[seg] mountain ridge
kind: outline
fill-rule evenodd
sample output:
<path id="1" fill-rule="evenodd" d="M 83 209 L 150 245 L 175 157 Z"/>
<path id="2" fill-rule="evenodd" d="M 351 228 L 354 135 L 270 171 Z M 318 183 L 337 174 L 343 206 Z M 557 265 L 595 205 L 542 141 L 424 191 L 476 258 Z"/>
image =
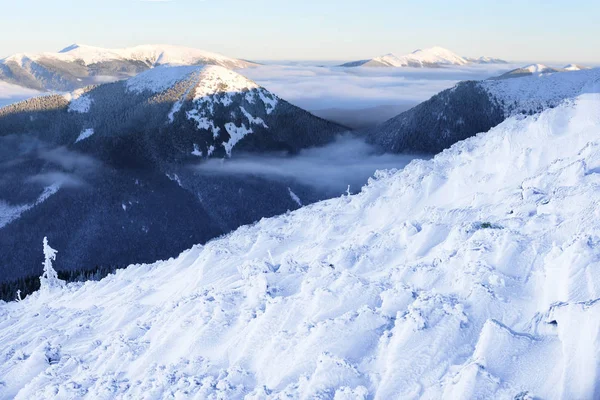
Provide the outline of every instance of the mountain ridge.
<path id="1" fill-rule="evenodd" d="M 506 63 L 505 61 L 488 57 L 472 58 L 465 58 L 447 49 L 437 46 L 424 49 L 418 49 L 408 54 L 401 56 L 397 56 L 392 53 L 370 59 L 349 62 L 339 66 L 344 67 L 356 67 L 360 66 L 371 67 L 403 67 L 426 68 L 433 68 L 452 65 L 460 66 L 464 65 L 481 63 L 485 64 L 498 63 Z"/>
<path id="2" fill-rule="evenodd" d="M 125 79 L 154 67 L 164 65 L 216 65 L 228 68 L 245 68 L 258 65 L 254 63 L 224 56 L 220 54 L 180 46 L 166 45 L 144 45 L 120 49 L 108 49 L 83 45 L 73 44 L 56 53 L 47 52 L 31 54 L 19 53 L 0 60 L 0 80 L 25 87 L 40 90 L 71 91 L 92 84 L 102 83 L 108 80 L 113 80 Z"/>
<path id="3" fill-rule="evenodd" d="M 575 97 L 588 82 L 600 77 L 600 68 L 563 73 L 520 74 L 509 79 L 490 79 L 482 81 L 464 81 L 449 89 L 442 91 L 428 100 L 398 115 L 374 128 L 364 131 L 369 141 L 388 151 L 401 152 L 421 152 L 435 154 L 448 148 L 455 143 L 478 133 L 487 131 L 511 116 L 520 115 L 531 115 L 556 106 Z M 542 71 L 544 66 L 535 67 Z"/>
<path id="4" fill-rule="evenodd" d="M 330 144 L 345 128 L 319 118 L 286 102 L 255 83 L 226 68 L 212 66 L 160 66 L 144 72 L 129 80 L 88 87 L 69 94 L 35 98 L 0 109 L 0 150 L 3 154 L 0 207 L 15 217 L 0 225 L 0 247 L 13 249 L 0 260 L 1 281 L 36 273 L 39 264 L 27 248 L 37 240 L 37 233 L 27 228 L 33 223 L 68 250 L 64 270 L 123 265 L 140 258 L 146 261 L 175 254 L 195 243 L 206 241 L 245 224 L 299 207 L 296 197 L 306 205 L 331 194 L 288 179 L 275 181 L 257 177 L 218 176 L 200 172 L 197 166 L 210 158 L 226 159 L 242 153 L 296 153 L 302 149 Z M 187 220 L 194 226 L 184 229 L 177 226 Z M 99 250 L 100 243 L 111 243 L 105 251 Z"/>

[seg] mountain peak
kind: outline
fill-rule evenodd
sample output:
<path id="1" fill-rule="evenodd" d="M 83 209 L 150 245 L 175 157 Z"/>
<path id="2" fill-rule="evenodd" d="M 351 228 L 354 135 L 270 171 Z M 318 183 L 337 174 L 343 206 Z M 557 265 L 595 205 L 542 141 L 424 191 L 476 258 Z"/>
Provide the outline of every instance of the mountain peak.
<path id="1" fill-rule="evenodd" d="M 526 70 L 532 73 L 540 73 L 545 71 L 548 70 L 549 67 L 543 64 L 542 64 L 536 63 L 538 64 L 531 64 L 526 66 L 521 69 Z"/>
<path id="2" fill-rule="evenodd" d="M 436 67 L 444 65 L 464 65 L 469 63 L 469 61 L 455 53 L 449 50 L 439 46 L 435 46 L 428 48 L 415 50 L 411 53 L 401 56 L 397 56 L 393 53 L 389 53 L 372 59 L 358 62 L 353 62 L 342 65 L 345 66 L 369 66 L 392 67 L 415 67 L 419 68 L 426 67 Z"/>
<path id="3" fill-rule="evenodd" d="M 75 43 L 66 47 L 59 51 L 59 53 L 66 53 L 75 49 L 79 48 L 80 46 L 81 45 Z"/>
<path id="4" fill-rule="evenodd" d="M 197 79 L 198 85 L 195 91 L 195 98 L 209 96 L 217 93 L 226 92 L 230 93 L 259 88 L 256 83 L 229 69 L 217 65 L 195 66 L 172 66 L 162 65 L 141 73 L 127 80 L 126 84 L 129 91 L 140 93 L 147 90 L 156 93 L 161 92 L 173 86 L 177 83 L 189 79 Z"/>
<path id="5" fill-rule="evenodd" d="M 577 64 L 569 64 L 562 68 L 567 71 L 574 71 L 585 70 L 592 69 L 589 67 Z"/>

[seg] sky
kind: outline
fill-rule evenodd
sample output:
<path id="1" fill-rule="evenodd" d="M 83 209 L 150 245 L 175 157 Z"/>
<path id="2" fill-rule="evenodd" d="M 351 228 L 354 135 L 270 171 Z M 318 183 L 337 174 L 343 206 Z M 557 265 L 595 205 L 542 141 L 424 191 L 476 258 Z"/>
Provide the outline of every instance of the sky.
<path id="1" fill-rule="evenodd" d="M 402 54 L 421 48 L 439 45 L 465 56 L 493 56 L 515 61 L 550 61 L 600 64 L 600 25 L 596 22 L 600 11 L 600 2 L 591 0 L 560 1 L 556 0 L 501 1 L 471 0 L 367 0 L 123 0 L 3 0 L 0 24 L 0 58 L 19 52 L 57 51 L 73 43 L 113 48 L 156 43 L 184 45 L 221 53 L 234 57 L 256 60 L 351 60 L 368 58 L 392 52 Z"/>

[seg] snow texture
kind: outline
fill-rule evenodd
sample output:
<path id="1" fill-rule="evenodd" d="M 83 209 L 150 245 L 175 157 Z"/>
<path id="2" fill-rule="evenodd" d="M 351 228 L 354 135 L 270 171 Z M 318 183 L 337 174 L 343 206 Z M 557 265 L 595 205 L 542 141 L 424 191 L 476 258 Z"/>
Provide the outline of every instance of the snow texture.
<path id="1" fill-rule="evenodd" d="M 277 106 L 279 99 L 274 95 L 262 88 L 252 81 L 235 72 L 219 66 L 207 66 L 200 69 L 198 74 L 193 77 L 198 81 L 195 86 L 193 100 L 194 108 L 186 112 L 187 118 L 196 122 L 198 129 L 211 130 L 214 140 L 219 137 L 221 129 L 217 126 L 212 118 L 215 110 L 215 105 L 220 104 L 227 107 L 232 105 L 234 96 L 244 93 L 247 101 L 254 104 L 258 98 L 263 102 L 266 114 L 270 114 Z M 233 122 L 226 123 L 224 127 L 230 137 L 223 145 L 228 156 L 230 156 L 234 146 L 247 135 L 253 132 L 251 125 L 260 125 L 267 129 L 268 127 L 262 118 L 252 116 L 245 108 L 239 107 L 242 113 L 248 121 L 248 126 L 242 123 L 239 127 Z M 208 156 L 212 153 L 209 149 Z"/>
<path id="2" fill-rule="evenodd" d="M 94 134 L 94 129 L 90 128 L 83 130 L 78 137 L 75 142 L 76 143 L 86 139 L 90 137 Z"/>
<path id="3" fill-rule="evenodd" d="M 73 284 L 44 296 L 36 293 L 19 302 L 0 304 L 0 397 L 21 399 L 114 398 L 280 399 L 284 398 L 463 399 L 591 399 L 600 397 L 600 145 L 600 82 L 596 81 L 573 100 L 535 116 L 510 118 L 489 132 L 460 142 L 429 161 L 414 161 L 401 171 L 381 171 L 359 194 L 332 199 L 238 229 L 234 233 L 182 253 L 179 257 L 149 265 L 135 265 L 99 281 Z"/>
<path id="4" fill-rule="evenodd" d="M 239 127 L 232 123 L 226 123 L 225 126 L 227 133 L 231 136 L 227 142 L 223 142 L 223 145 L 228 156 L 231 156 L 231 153 L 234 146 L 247 135 L 253 132 L 252 129 L 248 128 L 243 124 Z"/>
<path id="5" fill-rule="evenodd" d="M 69 112 L 85 113 L 89 112 L 92 102 L 91 98 L 85 95 L 85 89 L 79 89 L 71 93 L 65 95 L 65 98 L 70 101 L 68 109 Z"/>
<path id="6" fill-rule="evenodd" d="M 50 186 L 45 187 L 43 191 L 33 204 L 27 204 L 13 205 L 6 202 L 0 199 L 0 229 L 19 218 L 21 214 L 28 210 L 29 210 L 45 201 L 48 198 L 54 194 L 57 193 L 60 188 L 60 184 L 48 185 Z"/>
<path id="7" fill-rule="evenodd" d="M 288 189 L 290 196 L 295 203 L 300 207 L 304 206 L 303 205 L 299 197 L 288 187 Z"/>
<path id="8" fill-rule="evenodd" d="M 134 77 L 127 80 L 126 83 L 128 90 L 133 92 L 140 93 L 145 91 L 149 91 L 152 93 L 160 93 L 173 86 L 178 82 L 190 79 L 191 74 L 198 73 L 203 67 L 191 66 L 165 67 L 158 67 L 141 73 Z"/>
<path id="9" fill-rule="evenodd" d="M 504 109 L 505 115 L 509 116 L 530 111 L 537 112 L 547 108 L 555 107 L 566 99 L 571 99 L 579 94 L 590 81 L 600 79 L 600 68 L 564 73 L 540 74 L 513 79 L 487 80 L 479 83 Z"/>

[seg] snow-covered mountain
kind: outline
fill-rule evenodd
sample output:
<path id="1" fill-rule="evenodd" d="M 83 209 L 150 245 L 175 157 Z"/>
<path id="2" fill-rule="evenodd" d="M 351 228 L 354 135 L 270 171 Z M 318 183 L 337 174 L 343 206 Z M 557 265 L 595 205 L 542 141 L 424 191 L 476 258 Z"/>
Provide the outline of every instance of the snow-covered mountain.
<path id="1" fill-rule="evenodd" d="M 565 100 L 575 97 L 589 81 L 600 77 L 600 69 L 583 70 L 564 73 L 548 73 L 542 64 L 530 69 L 539 73 L 524 73 L 513 76 L 514 79 L 493 79 L 482 81 L 465 81 L 434 96 L 429 100 L 387 121 L 366 133 L 370 141 L 379 145 L 387 151 L 437 153 L 457 142 L 480 132 L 484 132 L 497 125 L 507 118 L 519 114 L 533 114 L 558 105 Z"/>
<path id="2" fill-rule="evenodd" d="M 409 54 L 401 56 L 397 56 L 391 53 L 386 55 L 370 59 L 357 61 L 347 63 L 340 65 L 343 67 L 357 67 L 361 66 L 370 67 L 414 67 L 418 68 L 427 67 L 437 67 L 449 65 L 466 65 L 470 63 L 505 63 L 501 60 L 484 57 L 477 59 L 468 59 L 460 56 L 452 51 L 437 46 L 431 48 L 423 49 L 419 49 Z"/>
<path id="3" fill-rule="evenodd" d="M 0 81 L 38 90 L 48 90 L 69 91 L 89 85 L 126 78 L 154 67 L 162 65 L 215 65 L 231 68 L 245 68 L 256 64 L 192 48 L 166 45 L 146 45 L 123 49 L 106 49 L 82 45 L 72 45 L 57 53 L 15 54 L 0 61 Z"/>
<path id="4" fill-rule="evenodd" d="M 491 79 L 502 79 L 519 78 L 525 76 L 537 75 L 550 74 L 560 72 L 564 72 L 565 69 L 550 67 L 543 64 L 533 64 L 526 66 L 509 71 L 503 74 L 498 77 Z"/>
<path id="5" fill-rule="evenodd" d="M 569 64 L 565 66 L 562 68 L 566 71 L 575 71 L 591 69 L 591 67 L 584 66 L 579 64 Z"/>
<path id="6" fill-rule="evenodd" d="M 188 247 L 262 218 L 298 208 L 298 196 L 304 205 L 326 197 L 325 193 L 285 179 L 275 182 L 260 178 L 201 174 L 195 167 L 208 158 L 230 158 L 242 152 L 278 152 L 295 153 L 304 148 L 330 143 L 344 128 L 316 117 L 294 106 L 231 70 L 218 66 L 158 66 L 127 80 L 86 88 L 69 94 L 38 97 L 0 109 L 0 147 L 2 179 L 0 185 L 0 248 L 12 250 L 0 256 L 0 283 L 38 273 L 40 265 L 35 254 L 29 250 L 43 232 L 68 251 L 63 270 L 125 265 L 135 261 L 148 261 L 173 255 Z"/>
<path id="7" fill-rule="evenodd" d="M 600 396 L 600 220 L 598 213 L 600 174 L 600 83 L 595 75 L 587 75 L 590 80 L 573 100 L 533 117 L 512 117 L 490 131 L 461 142 L 431 160 L 414 162 L 400 172 L 383 171 L 358 195 L 333 199 L 246 227 L 203 246 L 197 246 L 168 261 L 132 266 L 103 280 L 44 290 L 20 302 L 0 305 L 0 355 L 0 398 L 178 398 L 277 399 L 282 398 L 401 399 L 592 399 Z M 61 263 L 61 246 L 54 245 L 58 250 L 57 266 Z"/>
<path id="8" fill-rule="evenodd" d="M 478 64 L 507 64 L 508 62 L 504 60 L 497 58 L 482 56 L 483 57 L 475 58 L 465 57 L 466 60 L 471 63 Z"/>
<path id="9" fill-rule="evenodd" d="M 562 68 L 549 67 L 543 64 L 532 64 L 527 66 L 509 71 L 499 76 L 491 79 L 502 79 L 517 78 L 525 76 L 536 75 L 550 74 L 560 72 L 568 72 L 575 71 L 588 70 L 592 68 L 580 65 L 574 64 L 569 64 Z"/>

